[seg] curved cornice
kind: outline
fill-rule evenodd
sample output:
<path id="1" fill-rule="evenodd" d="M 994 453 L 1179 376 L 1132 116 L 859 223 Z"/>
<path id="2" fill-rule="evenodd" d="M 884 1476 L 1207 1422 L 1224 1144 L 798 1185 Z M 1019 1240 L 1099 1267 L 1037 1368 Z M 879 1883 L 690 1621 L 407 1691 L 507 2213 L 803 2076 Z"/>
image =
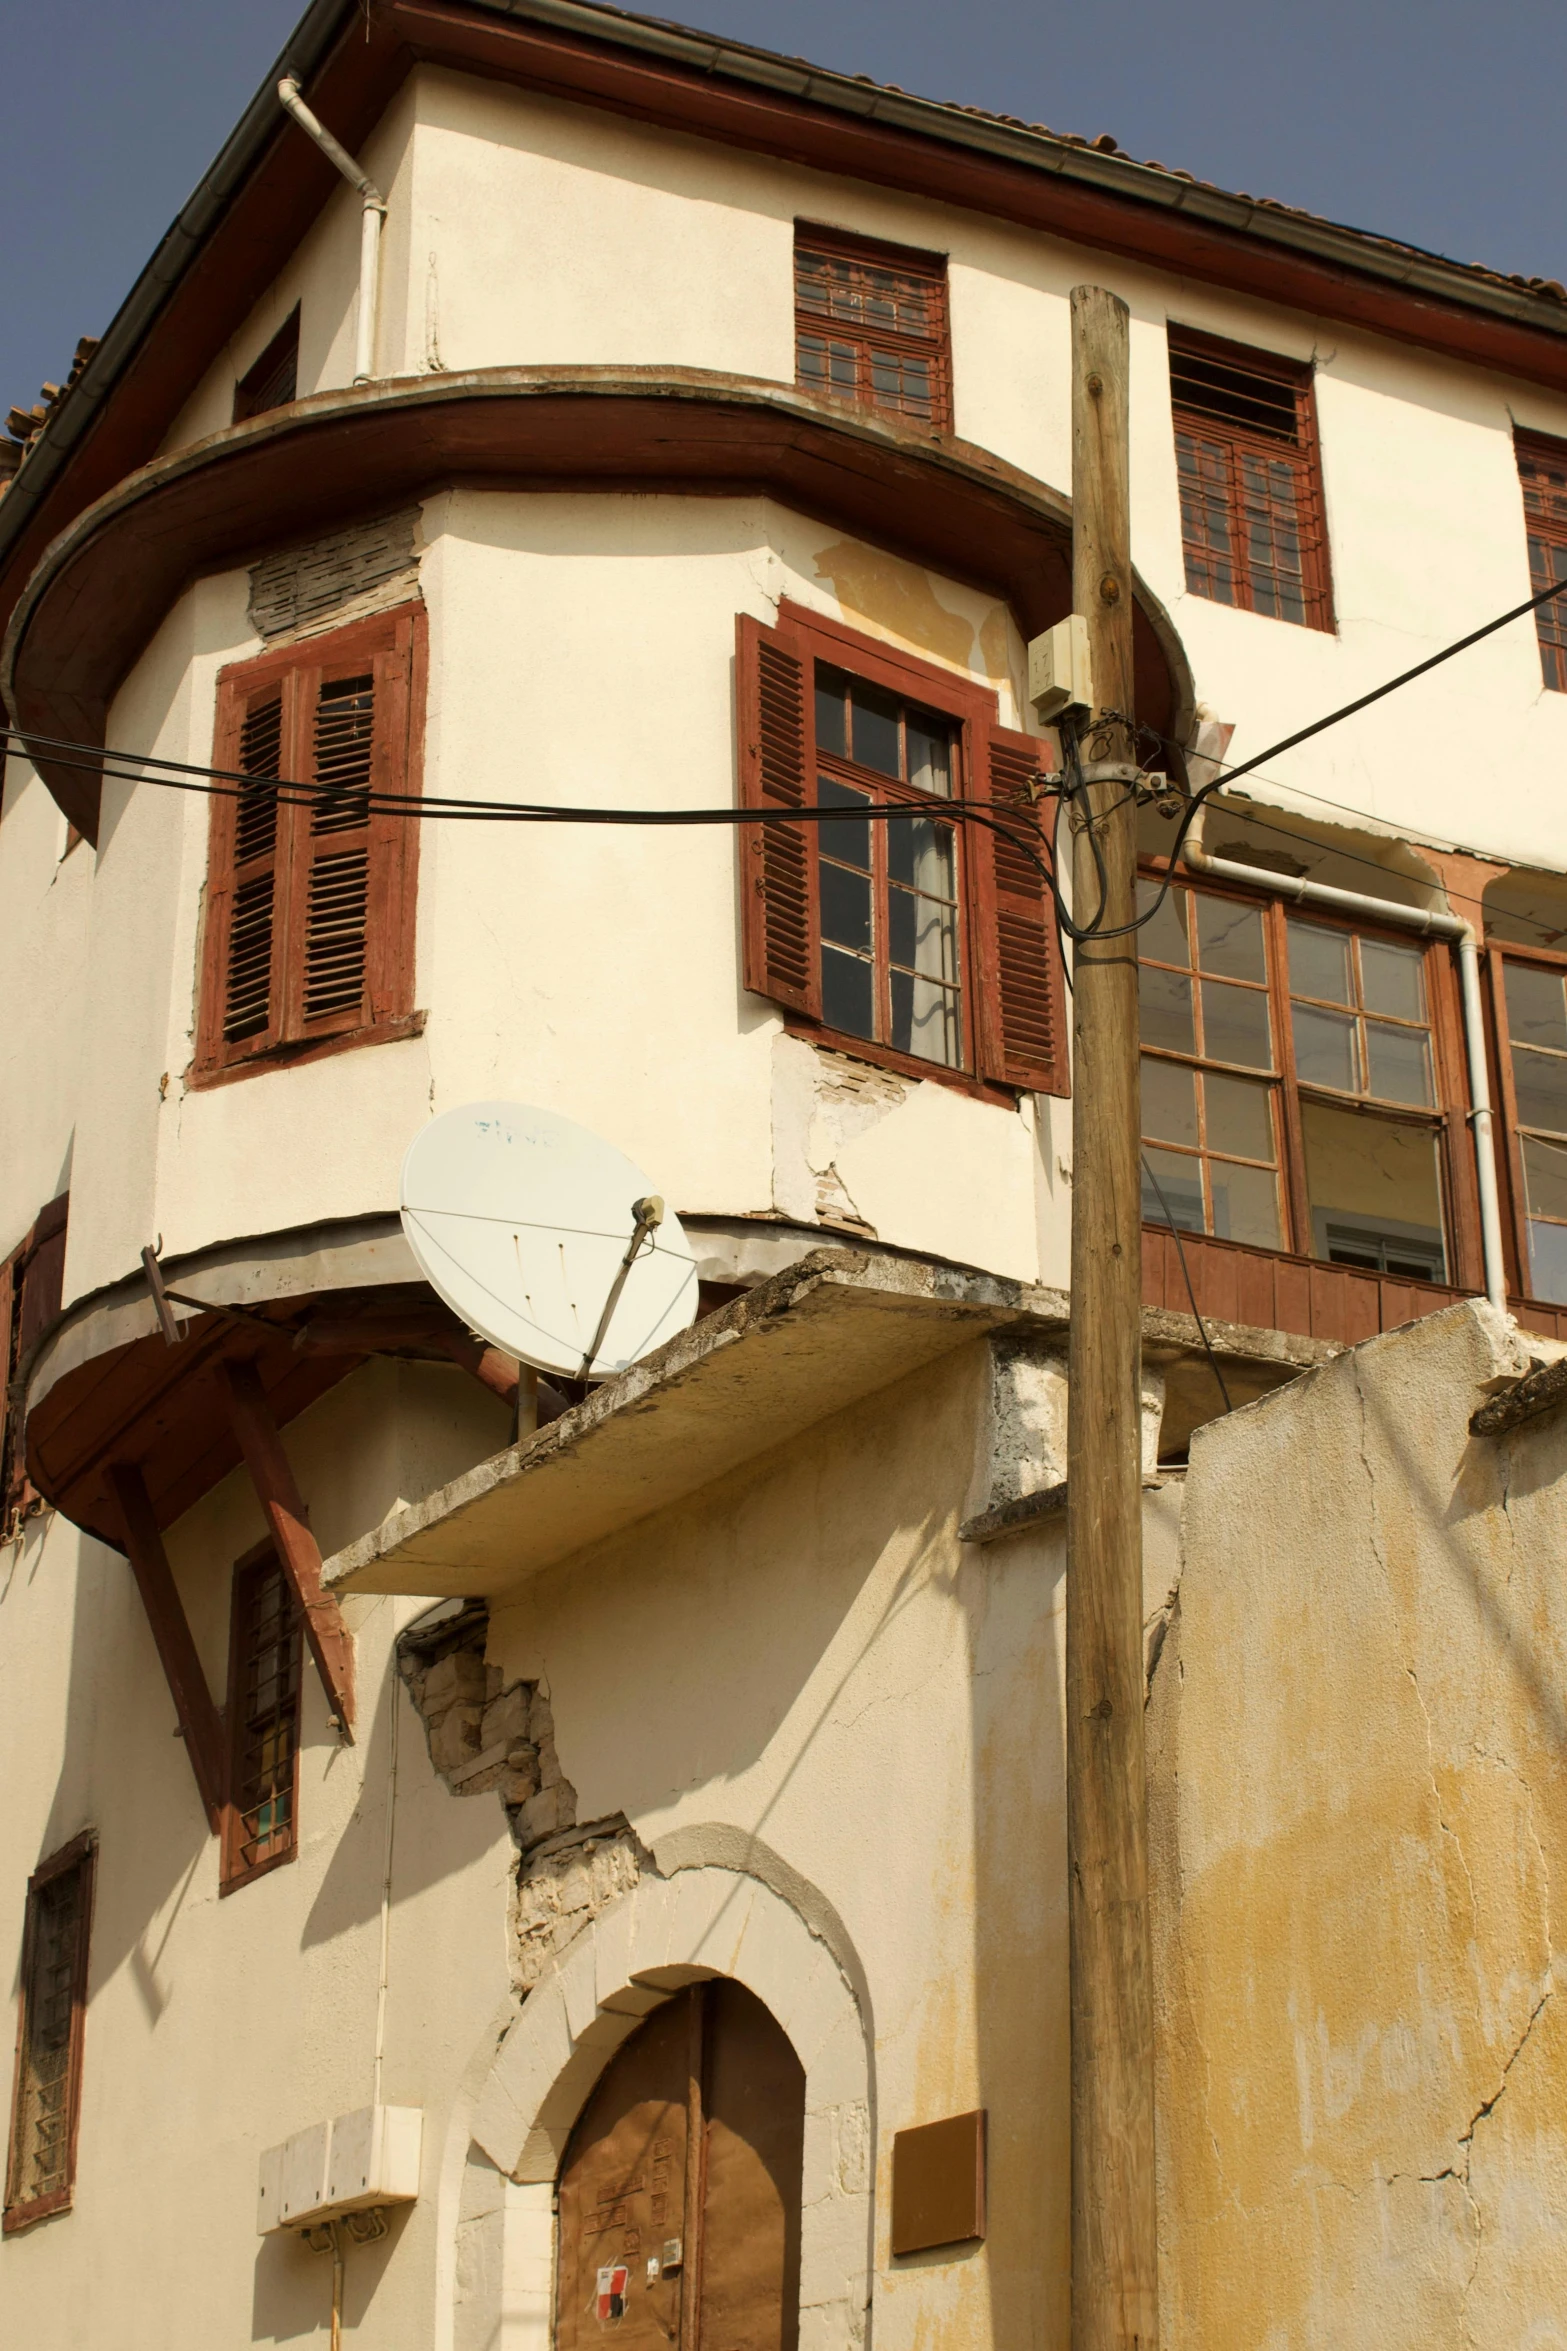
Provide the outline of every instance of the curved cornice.
<path id="1" fill-rule="evenodd" d="M 0 649 L 0 691 L 23 732 L 101 746 L 112 695 L 189 580 L 456 482 L 523 491 L 608 490 L 704 495 L 763 495 L 1007 600 L 1025 634 L 1033 634 L 1070 610 L 1070 502 L 1057 491 L 975 446 L 810 396 L 781 383 L 689 370 L 527 367 L 412 377 L 315 395 L 152 462 L 124 479 L 55 537 L 30 575 Z M 1184 741 L 1194 707 L 1189 669 L 1168 614 L 1137 581 L 1137 706 L 1148 720 Z M 95 837 L 100 779 L 37 753 L 34 762 L 72 822 Z"/>

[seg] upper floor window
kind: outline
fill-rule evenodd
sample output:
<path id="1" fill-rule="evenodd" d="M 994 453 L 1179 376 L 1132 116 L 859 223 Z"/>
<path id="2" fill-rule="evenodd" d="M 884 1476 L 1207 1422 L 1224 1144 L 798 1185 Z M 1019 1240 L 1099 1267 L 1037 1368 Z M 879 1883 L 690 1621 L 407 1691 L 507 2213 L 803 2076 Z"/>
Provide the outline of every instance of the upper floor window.
<path id="1" fill-rule="evenodd" d="M 256 783 L 213 801 L 194 1080 L 209 1082 L 263 1062 L 412 1032 L 413 926 L 418 824 L 372 796 L 416 793 L 422 707 L 423 607 L 412 605 L 224 671 L 220 680 L 214 765 Z M 310 803 L 278 798 L 278 779 L 317 787 Z"/>
<path id="2" fill-rule="evenodd" d="M 951 430 L 951 371 L 945 258 L 802 223 L 796 225 L 795 265 L 797 381 L 809 390 L 878 408 L 903 419 Z"/>
<path id="3" fill-rule="evenodd" d="M 1186 582 L 1191 592 L 1267 616 L 1329 630 L 1333 624 L 1311 368 L 1171 325 L 1169 345 Z"/>
<path id="4" fill-rule="evenodd" d="M 294 401 L 297 389 L 300 312 L 298 305 L 236 386 L 232 419 L 235 424 Z"/>
<path id="5" fill-rule="evenodd" d="M 741 872 L 746 985 L 784 1005 L 813 1037 L 917 1075 L 1059 1093 L 1068 1091 L 1061 964 L 1050 891 L 1036 859 L 1049 860 L 1049 838 L 1033 796 L 1045 745 L 997 726 L 995 698 L 970 683 L 784 603 L 774 630 L 742 617 L 739 638 L 742 804 L 777 813 L 742 830 Z M 1010 808 L 1008 839 L 955 813 L 968 798 Z M 844 813 L 819 821 L 790 818 L 810 804 Z"/>
<path id="6" fill-rule="evenodd" d="M 38 1867 L 28 1885 L 20 1975 L 20 2008 L 3 2226 L 8 2234 L 69 2206 L 73 2193 L 82 2068 L 95 1841 L 87 1832 Z"/>
<path id="7" fill-rule="evenodd" d="M 1147 1220 L 1419 1282 L 1454 1280 L 1449 1228 L 1453 1165 L 1450 1129 L 1461 1135 L 1462 1079 L 1433 1000 L 1445 969 L 1439 950 L 1177 882 L 1140 934 L 1143 1069 L 1144 1211 Z M 1139 884 L 1143 909 L 1154 906 L 1158 883 Z"/>
<path id="8" fill-rule="evenodd" d="M 1517 435 L 1516 450 L 1526 519 L 1531 586 L 1537 592 L 1567 577 L 1567 444 L 1528 434 Z M 1536 621 L 1545 687 L 1567 692 L 1567 597 L 1537 607 Z"/>

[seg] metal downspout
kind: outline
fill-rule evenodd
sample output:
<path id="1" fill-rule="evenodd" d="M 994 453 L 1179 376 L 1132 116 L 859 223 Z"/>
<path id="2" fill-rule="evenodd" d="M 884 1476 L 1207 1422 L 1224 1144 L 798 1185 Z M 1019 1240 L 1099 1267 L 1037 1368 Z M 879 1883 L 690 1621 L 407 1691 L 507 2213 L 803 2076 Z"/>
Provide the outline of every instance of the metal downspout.
<path id="1" fill-rule="evenodd" d="M 286 111 L 360 195 L 363 205 L 354 384 L 371 381 L 374 365 L 381 229 L 387 209 L 384 197 L 360 167 L 303 102 L 297 80 L 287 75 L 277 85 L 277 97 Z"/>

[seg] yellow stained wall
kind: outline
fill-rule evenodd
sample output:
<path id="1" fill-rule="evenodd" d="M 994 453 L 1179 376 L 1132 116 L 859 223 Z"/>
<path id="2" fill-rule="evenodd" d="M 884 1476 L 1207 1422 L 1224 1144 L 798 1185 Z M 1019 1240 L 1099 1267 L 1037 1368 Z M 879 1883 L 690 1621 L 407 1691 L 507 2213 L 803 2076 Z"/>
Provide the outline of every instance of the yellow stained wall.
<path id="1" fill-rule="evenodd" d="M 1559 1572 L 1567 1530 L 1567 1423 L 1559 1413 L 1497 1440 L 1469 1436 L 1468 1416 L 1522 1356 L 1488 1308 L 1467 1303 L 1371 1342 L 1197 1436 L 1187 1484 L 1179 1607 L 1155 1677 L 1149 1723 L 1159 2016 L 1164 2342 L 1173 2351 L 1556 2351 L 1567 2335 L 1567 2048 L 1558 1908 L 1567 1865 L 1567 1612 Z"/>

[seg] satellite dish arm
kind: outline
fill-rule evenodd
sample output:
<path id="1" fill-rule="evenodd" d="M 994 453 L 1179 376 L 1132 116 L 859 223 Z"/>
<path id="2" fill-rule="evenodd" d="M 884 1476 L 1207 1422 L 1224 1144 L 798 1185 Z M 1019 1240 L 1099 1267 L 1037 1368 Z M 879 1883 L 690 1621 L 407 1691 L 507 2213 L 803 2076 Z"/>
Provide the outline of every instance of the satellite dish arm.
<path id="1" fill-rule="evenodd" d="M 656 1195 L 650 1195 L 633 1203 L 634 1229 L 627 1249 L 609 1292 L 591 1343 L 584 1357 L 578 1377 L 586 1381 L 602 1345 L 632 1267 L 642 1250 L 643 1244 L 663 1221 L 665 1210 L 664 1200 Z"/>

